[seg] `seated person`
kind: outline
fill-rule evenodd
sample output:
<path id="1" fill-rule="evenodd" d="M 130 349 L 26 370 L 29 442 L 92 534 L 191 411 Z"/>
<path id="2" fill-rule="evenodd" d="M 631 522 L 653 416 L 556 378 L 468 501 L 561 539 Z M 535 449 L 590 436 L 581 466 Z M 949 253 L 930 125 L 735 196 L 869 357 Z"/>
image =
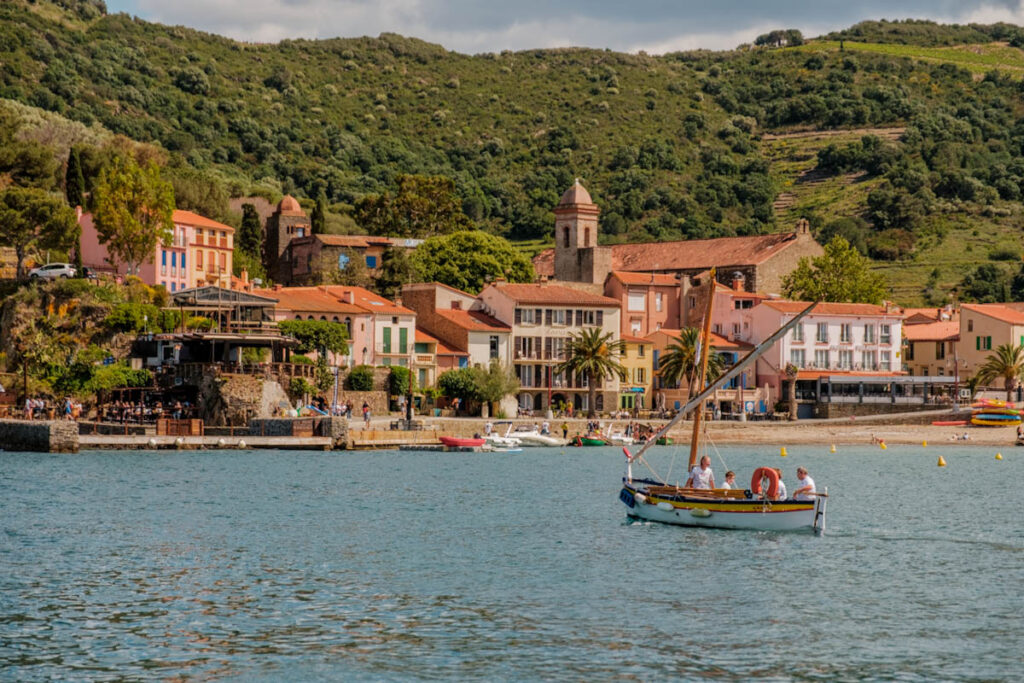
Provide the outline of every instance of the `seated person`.
<path id="1" fill-rule="evenodd" d="M 782 479 L 782 470 L 778 468 L 773 468 L 778 475 L 779 479 L 778 493 L 775 500 L 779 501 L 784 500 L 788 497 L 787 489 Z"/>
<path id="2" fill-rule="evenodd" d="M 726 489 L 736 489 L 735 478 L 735 473 L 731 470 L 726 472 L 725 476 L 725 480 L 721 488 Z"/>
<path id="3" fill-rule="evenodd" d="M 809 475 L 808 471 L 803 467 L 797 467 L 798 487 L 793 494 L 793 499 L 803 501 L 814 500 L 815 486 L 814 480 Z"/>
<path id="4" fill-rule="evenodd" d="M 706 455 L 700 459 L 700 464 L 694 466 L 685 485 L 686 488 L 707 489 L 711 489 L 715 488 L 713 474 L 710 465 L 710 457 Z"/>

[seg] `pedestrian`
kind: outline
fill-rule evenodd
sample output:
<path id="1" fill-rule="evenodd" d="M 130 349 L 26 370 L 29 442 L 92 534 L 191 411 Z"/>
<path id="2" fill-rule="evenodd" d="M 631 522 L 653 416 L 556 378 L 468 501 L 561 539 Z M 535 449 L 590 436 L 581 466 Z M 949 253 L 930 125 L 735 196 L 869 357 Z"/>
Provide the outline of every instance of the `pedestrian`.
<path id="1" fill-rule="evenodd" d="M 371 417 L 371 412 L 368 403 L 364 402 L 362 409 L 365 428 L 367 429 L 370 427 Z"/>
<path id="2" fill-rule="evenodd" d="M 567 422 L 563 422 L 561 426 L 561 429 L 563 433 L 563 439 L 567 439 L 567 435 L 569 430 L 569 426 Z"/>

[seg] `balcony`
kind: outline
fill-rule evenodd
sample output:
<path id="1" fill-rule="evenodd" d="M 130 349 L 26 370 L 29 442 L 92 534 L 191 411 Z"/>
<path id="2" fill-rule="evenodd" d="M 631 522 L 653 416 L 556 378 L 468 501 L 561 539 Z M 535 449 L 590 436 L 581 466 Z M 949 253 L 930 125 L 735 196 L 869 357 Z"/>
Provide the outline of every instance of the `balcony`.
<path id="1" fill-rule="evenodd" d="M 414 362 L 418 365 L 435 365 L 435 356 L 432 354 L 414 354 Z"/>

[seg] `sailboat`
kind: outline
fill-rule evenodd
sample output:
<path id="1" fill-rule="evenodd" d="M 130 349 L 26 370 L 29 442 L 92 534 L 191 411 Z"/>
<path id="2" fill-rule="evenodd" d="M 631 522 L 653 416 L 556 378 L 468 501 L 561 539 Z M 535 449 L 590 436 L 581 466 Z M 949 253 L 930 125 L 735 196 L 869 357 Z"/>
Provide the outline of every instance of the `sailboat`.
<path id="1" fill-rule="evenodd" d="M 659 479 L 635 478 L 632 470 L 635 463 L 645 464 L 654 473 L 643 457 L 646 451 L 666 435 L 673 426 L 695 409 L 691 439 L 688 473 L 696 466 L 704 402 L 715 390 L 737 376 L 812 310 L 816 304 L 812 304 L 768 338 L 758 345 L 728 371 L 689 400 L 669 422 L 634 453 L 623 446 L 627 464 L 619 499 L 626 506 L 628 518 L 684 526 L 771 531 L 812 530 L 818 533 L 824 532 L 827 490 L 810 500 L 773 500 L 778 484 L 777 475 L 772 468 L 760 467 L 755 470 L 749 490 L 682 488 Z M 702 329 L 698 386 L 705 386 L 715 281 L 712 269 L 712 285 Z"/>

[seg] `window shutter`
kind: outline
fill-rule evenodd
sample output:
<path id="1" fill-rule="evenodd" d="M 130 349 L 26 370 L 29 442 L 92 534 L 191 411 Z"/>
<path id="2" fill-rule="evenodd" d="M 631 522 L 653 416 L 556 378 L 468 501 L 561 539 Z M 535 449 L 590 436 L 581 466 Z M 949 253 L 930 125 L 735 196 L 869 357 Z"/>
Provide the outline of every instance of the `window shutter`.
<path id="1" fill-rule="evenodd" d="M 522 323 L 522 310 L 516 307 L 514 315 L 514 323 L 518 325 Z"/>
<path id="2" fill-rule="evenodd" d="M 596 316 L 597 326 L 599 327 L 603 326 L 603 312 L 602 310 L 598 310 Z"/>
<path id="3" fill-rule="evenodd" d="M 981 348 L 981 338 L 980 336 L 976 336 L 976 350 L 980 350 Z"/>
<path id="4" fill-rule="evenodd" d="M 544 359 L 550 359 L 552 355 L 552 338 L 546 337 L 544 340 Z"/>
<path id="5" fill-rule="evenodd" d="M 543 309 L 535 309 L 535 316 L 534 318 L 535 324 L 540 325 L 544 319 L 543 316 Z"/>
<path id="6" fill-rule="evenodd" d="M 552 309 L 546 309 L 545 314 L 545 323 L 548 327 L 552 325 L 552 316 L 553 314 Z"/>
<path id="7" fill-rule="evenodd" d="M 583 311 L 577 309 L 576 312 L 576 325 L 578 326 L 582 326 L 583 324 Z"/>

